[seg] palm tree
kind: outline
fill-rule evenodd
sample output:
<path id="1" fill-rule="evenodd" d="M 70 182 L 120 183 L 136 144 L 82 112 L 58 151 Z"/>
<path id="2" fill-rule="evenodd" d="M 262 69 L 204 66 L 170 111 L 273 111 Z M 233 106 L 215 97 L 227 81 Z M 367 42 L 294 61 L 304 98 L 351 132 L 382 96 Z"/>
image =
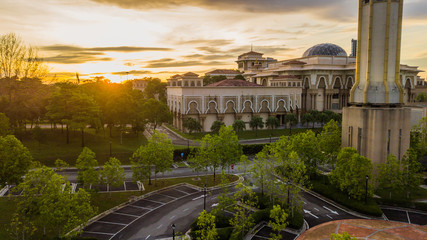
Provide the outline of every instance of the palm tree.
<path id="1" fill-rule="evenodd" d="M 264 127 L 264 123 L 261 117 L 257 116 L 253 116 L 249 124 L 251 128 L 256 130 L 256 136 L 258 136 L 257 134 L 258 128 L 262 128 Z"/>
<path id="2" fill-rule="evenodd" d="M 292 130 L 292 126 L 297 124 L 298 123 L 298 119 L 296 115 L 297 114 L 289 113 L 291 114 L 286 114 L 285 117 L 285 123 L 289 123 L 290 135 L 292 135 L 291 128 Z"/>

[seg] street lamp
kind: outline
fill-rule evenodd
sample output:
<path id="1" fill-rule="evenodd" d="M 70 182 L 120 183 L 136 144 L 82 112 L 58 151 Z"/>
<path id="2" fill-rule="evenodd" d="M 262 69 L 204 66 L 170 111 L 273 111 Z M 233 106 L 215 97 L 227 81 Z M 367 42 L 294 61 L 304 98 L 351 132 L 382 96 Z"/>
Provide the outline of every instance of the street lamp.
<path id="1" fill-rule="evenodd" d="M 270 132 L 270 142 L 271 144 L 272 140 L 271 137 L 272 139 L 272 134 Z"/>
<path id="2" fill-rule="evenodd" d="M 173 231 L 173 240 L 175 240 L 175 226 L 176 228 L 175 224 L 172 224 L 171 227 Z"/>
<path id="3" fill-rule="evenodd" d="M 367 204 L 367 200 L 368 190 L 368 181 L 369 177 L 370 176 L 366 175 L 366 183 L 365 198 L 365 204 Z"/>
<path id="4" fill-rule="evenodd" d="M 206 210 L 206 184 L 204 184 L 204 210 Z"/>
<path id="5" fill-rule="evenodd" d="M 111 158 L 112 154 L 112 142 L 110 139 L 109 144 L 109 155 Z"/>

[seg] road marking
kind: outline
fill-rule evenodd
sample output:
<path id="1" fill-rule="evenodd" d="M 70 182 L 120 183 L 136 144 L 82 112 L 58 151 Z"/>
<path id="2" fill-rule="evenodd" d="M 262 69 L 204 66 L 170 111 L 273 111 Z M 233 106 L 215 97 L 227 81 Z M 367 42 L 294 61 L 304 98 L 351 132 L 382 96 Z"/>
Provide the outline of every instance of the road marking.
<path id="1" fill-rule="evenodd" d="M 189 208 L 187 208 L 183 210 L 184 212 L 189 210 Z"/>
<path id="2" fill-rule="evenodd" d="M 322 207 L 334 214 L 338 215 L 340 214 L 336 211 L 334 211 L 325 206 Z"/>
<path id="3" fill-rule="evenodd" d="M 170 216 L 170 220 L 174 219 L 176 216 L 175 215 L 171 217 Z"/>
<path id="4" fill-rule="evenodd" d="M 180 190 L 176 188 L 175 188 L 172 190 L 178 191 L 187 195 L 190 195 L 190 193 Z"/>
<path id="5" fill-rule="evenodd" d="M 151 235 L 148 235 L 145 239 L 147 240 Z"/>
<path id="6" fill-rule="evenodd" d="M 85 231 L 83 232 L 95 234 L 106 235 L 110 235 L 111 236 L 115 234 L 110 233 L 96 232 L 89 231 Z"/>
<path id="7" fill-rule="evenodd" d="M 157 229 L 161 228 L 163 225 L 162 224 L 158 226 Z"/>
<path id="8" fill-rule="evenodd" d="M 411 224 L 410 218 L 408 212 L 409 211 L 406 211 L 407 219 L 408 219 L 408 223 Z"/>
<path id="9" fill-rule="evenodd" d="M 204 197 L 204 195 L 202 195 L 198 197 L 192 199 L 193 201 Z"/>
<path id="10" fill-rule="evenodd" d="M 161 193 L 157 193 L 157 195 L 164 196 L 168 198 L 176 199 L 178 198 L 174 197 Z"/>
<path id="11" fill-rule="evenodd" d="M 116 225 L 126 226 L 129 224 L 117 223 L 113 222 L 99 221 L 95 221 L 99 223 L 111 224 Z"/>
<path id="12" fill-rule="evenodd" d="M 303 201 L 304 205 L 305 204 L 307 203 Z"/>
<path id="13" fill-rule="evenodd" d="M 304 209 L 304 213 L 306 213 L 316 218 L 316 219 L 320 218 L 315 215 L 311 213 L 312 212 Z"/>
<path id="14" fill-rule="evenodd" d="M 331 219 L 334 219 L 332 217 L 327 214 L 325 215 Z"/>
<path id="15" fill-rule="evenodd" d="M 151 200 L 143 198 L 142 200 L 144 200 L 156 203 L 163 205 L 167 204 L 165 203 L 156 201 L 155 200 Z M 167 203 L 168 203 L 172 201 L 174 200 L 172 200 L 168 202 Z M 153 194 L 152 196 L 154 196 Z"/>
<path id="16" fill-rule="evenodd" d="M 213 205 L 212 203 L 212 207 L 214 207 L 218 206 L 218 203 L 214 203 Z"/>
<path id="17" fill-rule="evenodd" d="M 111 213 L 113 214 L 116 214 L 121 215 L 133 217 L 137 218 L 141 216 L 139 215 L 135 215 L 123 213 L 115 212 Z"/>
<path id="18" fill-rule="evenodd" d="M 319 209 L 315 208 L 314 209 L 314 210 L 319 211 Z"/>

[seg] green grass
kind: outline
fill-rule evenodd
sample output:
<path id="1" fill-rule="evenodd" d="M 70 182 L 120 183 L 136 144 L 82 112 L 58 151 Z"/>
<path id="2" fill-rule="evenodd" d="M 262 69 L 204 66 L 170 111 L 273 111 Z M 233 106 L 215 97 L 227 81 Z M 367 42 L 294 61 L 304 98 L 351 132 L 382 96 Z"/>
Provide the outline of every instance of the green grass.
<path id="1" fill-rule="evenodd" d="M 148 185 L 148 181 L 144 181 L 145 191 L 120 192 L 106 193 L 92 193 L 92 205 L 96 207 L 97 209 L 96 215 L 127 201 L 133 197 L 138 196 L 176 184 L 181 183 L 187 183 L 202 187 L 206 181 L 207 187 L 211 187 L 220 184 L 220 175 L 217 176 L 214 182 L 213 175 L 208 175 L 206 180 L 205 176 L 201 176 L 198 180 L 192 177 L 180 178 L 158 179 L 156 185 L 154 185 L 154 179 L 152 185 Z M 16 209 L 18 197 L 12 197 L 12 200 L 6 197 L 2 197 L 0 200 L 0 211 L 1 215 L 0 220 L 0 239 L 5 240 L 11 239 L 6 229 L 7 229 L 10 223 L 12 216 Z M 238 181 L 238 177 L 234 175 L 227 175 L 230 182 Z M 36 234 L 34 239 L 44 239 L 41 235 L 41 228 Z M 56 233 L 48 232 L 48 240 L 54 237 Z"/>
<path id="2" fill-rule="evenodd" d="M 299 128 L 297 129 L 292 129 L 291 133 L 289 129 L 276 129 L 272 130 L 266 129 L 262 130 L 254 131 L 250 130 L 241 132 L 238 132 L 237 134 L 240 140 L 254 139 L 263 138 L 269 138 L 271 133 L 271 137 L 279 137 L 285 135 L 285 136 L 290 135 L 290 133 L 294 134 L 307 131 L 308 130 L 312 130 L 318 133 L 322 130 L 319 128 L 311 129 L 313 128 Z M 171 130 L 185 138 L 191 139 L 194 140 L 201 140 L 205 135 L 210 134 L 212 133 L 208 132 L 198 132 L 190 134 L 188 133 L 184 133 L 182 132 L 170 125 L 166 126 L 171 129 Z"/>
<path id="3" fill-rule="evenodd" d="M 22 135 L 21 141 L 29 149 L 34 159 L 48 166 L 53 166 L 56 159 L 60 158 L 73 166 L 78 156 L 82 150 L 81 143 L 81 131 L 70 131 L 70 143 L 66 144 L 66 132 L 59 129 L 52 130 L 50 129 L 43 129 L 44 139 L 40 144 L 32 138 L 31 129 Z M 89 148 L 96 153 L 97 159 L 100 165 L 108 161 L 110 148 L 110 139 L 112 142 L 112 156 L 116 157 L 124 164 L 129 164 L 129 158 L 136 149 L 142 144 L 146 142 L 146 138 L 141 134 L 137 136 L 133 133 L 129 131 L 123 134 L 122 144 L 120 144 L 120 136 L 117 131 L 113 131 L 112 139 L 109 136 L 109 130 L 105 128 L 105 133 L 102 129 L 97 133 L 92 129 L 87 129 L 85 132 L 85 146 Z"/>

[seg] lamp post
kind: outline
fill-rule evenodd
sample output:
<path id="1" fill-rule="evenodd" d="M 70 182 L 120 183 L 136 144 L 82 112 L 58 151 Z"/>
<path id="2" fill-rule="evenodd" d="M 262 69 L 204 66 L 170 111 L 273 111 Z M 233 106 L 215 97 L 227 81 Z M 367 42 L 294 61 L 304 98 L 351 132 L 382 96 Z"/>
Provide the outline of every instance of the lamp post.
<path id="1" fill-rule="evenodd" d="M 175 240 L 175 226 L 176 228 L 175 224 L 172 224 L 171 227 L 173 231 L 173 240 Z"/>
<path id="2" fill-rule="evenodd" d="M 271 137 L 272 139 L 272 134 L 270 132 L 270 142 L 271 144 L 272 140 Z"/>
<path id="3" fill-rule="evenodd" d="M 366 175 L 366 182 L 365 197 L 365 204 L 367 204 L 367 199 L 368 191 L 367 193 L 368 189 L 368 181 L 369 177 L 370 176 Z"/>
<path id="4" fill-rule="evenodd" d="M 206 184 L 204 184 L 204 210 L 206 210 Z"/>
<path id="5" fill-rule="evenodd" d="M 110 139 L 109 144 L 109 155 L 111 158 L 112 154 L 112 142 Z"/>

